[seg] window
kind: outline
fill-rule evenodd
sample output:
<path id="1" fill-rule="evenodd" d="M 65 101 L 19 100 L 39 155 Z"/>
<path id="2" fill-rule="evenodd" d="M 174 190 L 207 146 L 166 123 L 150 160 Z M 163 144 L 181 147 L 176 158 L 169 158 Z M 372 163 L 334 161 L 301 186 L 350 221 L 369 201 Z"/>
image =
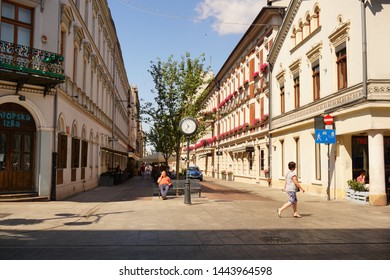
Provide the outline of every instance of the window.
<path id="1" fill-rule="evenodd" d="M 347 87 L 347 63 L 346 48 L 344 47 L 336 53 L 337 61 L 336 60 L 337 66 L 337 70 L 338 88 L 339 90 Z"/>
<path id="2" fill-rule="evenodd" d="M 9 42 L 26 46 L 31 46 L 32 42 L 33 20 L 33 14 L 32 9 L 27 8 L 20 5 L 3 1 L 1 8 L 1 40 Z"/>
<path id="3" fill-rule="evenodd" d="M 72 146 L 71 163 L 71 167 L 74 168 L 79 168 L 80 164 L 80 139 L 73 137 L 72 140 Z"/>
<path id="4" fill-rule="evenodd" d="M 88 142 L 86 140 L 82 140 L 82 144 L 81 159 L 81 167 L 87 167 L 87 163 L 88 147 Z"/>
<path id="5" fill-rule="evenodd" d="M 261 150 L 260 153 L 260 170 L 264 170 L 265 162 L 265 154 L 264 150 Z"/>
<path id="6" fill-rule="evenodd" d="M 312 66 L 312 71 L 313 89 L 313 100 L 318 100 L 320 97 L 320 69 L 319 64 L 313 67 Z"/>
<path id="7" fill-rule="evenodd" d="M 58 136 L 58 150 L 57 167 L 63 169 L 67 168 L 67 142 L 68 138 L 66 134 L 62 133 L 59 133 Z"/>
<path id="8" fill-rule="evenodd" d="M 294 100 L 295 108 L 298 108 L 300 105 L 300 87 L 299 76 L 298 76 L 294 78 Z"/>
<path id="9" fill-rule="evenodd" d="M 250 73 L 254 73 L 255 66 L 255 62 L 254 59 L 251 59 L 249 63 L 249 71 Z M 254 80 L 253 75 L 250 75 L 250 82 Z"/>
<path id="10" fill-rule="evenodd" d="M 283 85 L 280 89 L 280 110 L 282 114 L 285 113 L 285 90 Z"/>
<path id="11" fill-rule="evenodd" d="M 74 46 L 74 50 L 73 63 L 73 81 L 76 82 L 77 82 L 77 66 L 78 54 L 78 50 L 77 46 Z"/>

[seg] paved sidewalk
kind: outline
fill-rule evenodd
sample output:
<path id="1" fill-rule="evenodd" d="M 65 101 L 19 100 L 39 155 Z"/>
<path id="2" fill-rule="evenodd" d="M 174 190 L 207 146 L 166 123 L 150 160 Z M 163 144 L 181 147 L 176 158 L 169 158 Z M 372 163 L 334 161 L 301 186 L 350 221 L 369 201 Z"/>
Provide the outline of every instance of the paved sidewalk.
<path id="1" fill-rule="evenodd" d="M 46 202 L 0 203 L 0 259 L 184 259 L 380 259 L 390 259 L 390 206 L 378 207 L 357 204 L 344 200 L 327 201 L 326 197 L 299 193 L 299 212 L 303 215 L 301 219 L 292 218 L 292 209 L 285 210 L 282 218 L 277 217 L 276 209 L 286 202 L 287 196 L 279 189 L 257 185 L 225 181 L 213 178 L 205 178 L 202 197 L 192 194 L 192 205 L 184 204 L 184 196 L 172 196 L 164 201 L 153 195 L 152 184 L 149 178 L 134 177 L 122 185 L 110 187 L 99 187 L 93 190 L 79 194 L 65 201 Z"/>

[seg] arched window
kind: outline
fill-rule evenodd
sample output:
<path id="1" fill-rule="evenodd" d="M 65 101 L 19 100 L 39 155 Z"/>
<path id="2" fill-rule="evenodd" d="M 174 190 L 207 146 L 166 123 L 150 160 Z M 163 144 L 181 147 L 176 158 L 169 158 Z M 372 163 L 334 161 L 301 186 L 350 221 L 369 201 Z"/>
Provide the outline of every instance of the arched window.
<path id="1" fill-rule="evenodd" d="M 312 17 L 313 18 L 312 27 L 313 25 L 313 30 L 318 27 L 320 26 L 320 9 L 318 5 L 314 7 L 314 13 Z"/>
<path id="2" fill-rule="evenodd" d="M 306 36 L 311 34 L 311 17 L 308 13 L 308 15 L 306 15 L 305 24 L 305 34 Z"/>

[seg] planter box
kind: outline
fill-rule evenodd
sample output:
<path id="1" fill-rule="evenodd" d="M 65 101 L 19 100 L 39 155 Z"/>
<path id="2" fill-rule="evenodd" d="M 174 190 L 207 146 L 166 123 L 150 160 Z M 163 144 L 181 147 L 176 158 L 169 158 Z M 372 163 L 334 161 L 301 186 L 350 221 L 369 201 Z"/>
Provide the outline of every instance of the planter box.
<path id="1" fill-rule="evenodd" d="M 221 174 L 223 180 L 226 180 L 226 174 Z"/>
<path id="2" fill-rule="evenodd" d="M 363 204 L 368 204 L 369 202 L 369 193 L 368 191 L 362 192 L 356 191 L 349 189 L 348 189 L 347 193 L 346 198 L 354 202 L 360 203 Z"/>
<path id="3" fill-rule="evenodd" d="M 228 174 L 228 181 L 233 181 L 233 174 Z"/>

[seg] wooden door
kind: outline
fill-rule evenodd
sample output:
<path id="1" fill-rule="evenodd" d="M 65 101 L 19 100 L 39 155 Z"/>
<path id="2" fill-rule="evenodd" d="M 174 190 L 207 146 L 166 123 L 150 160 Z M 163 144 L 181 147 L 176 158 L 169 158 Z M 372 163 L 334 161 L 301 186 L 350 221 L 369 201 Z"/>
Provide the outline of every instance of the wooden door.
<path id="1" fill-rule="evenodd" d="M 0 180 L 0 192 L 4 193 L 21 192 L 31 192 L 35 191 L 34 183 L 35 141 L 35 124 L 31 116 L 27 110 L 21 106 L 16 104 L 9 103 L 0 105 Z"/>

